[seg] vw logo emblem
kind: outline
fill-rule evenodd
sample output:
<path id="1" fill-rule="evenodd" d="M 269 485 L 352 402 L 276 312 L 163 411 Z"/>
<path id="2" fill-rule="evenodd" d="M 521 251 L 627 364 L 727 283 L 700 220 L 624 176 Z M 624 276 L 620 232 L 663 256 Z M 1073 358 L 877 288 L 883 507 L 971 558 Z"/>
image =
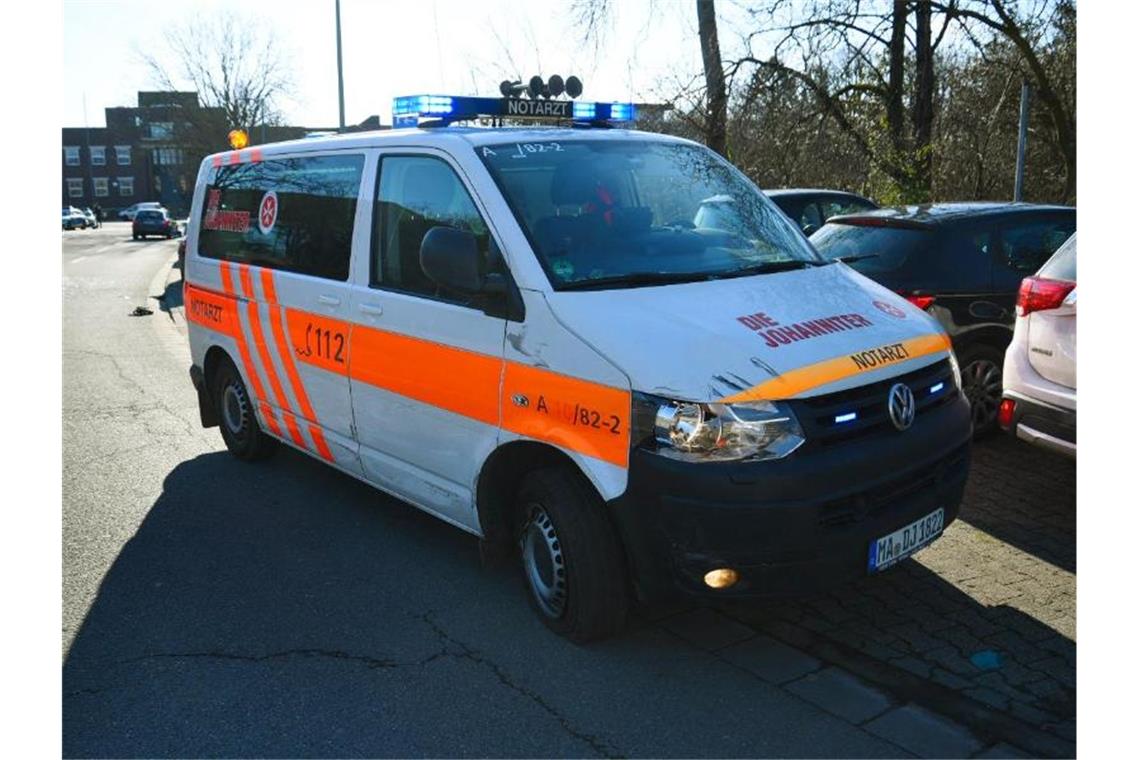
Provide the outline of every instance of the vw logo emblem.
<path id="1" fill-rule="evenodd" d="M 888 411 L 891 421 L 899 431 L 905 431 L 912 425 L 915 414 L 915 401 L 911 389 L 903 383 L 898 383 L 892 386 L 888 394 Z"/>

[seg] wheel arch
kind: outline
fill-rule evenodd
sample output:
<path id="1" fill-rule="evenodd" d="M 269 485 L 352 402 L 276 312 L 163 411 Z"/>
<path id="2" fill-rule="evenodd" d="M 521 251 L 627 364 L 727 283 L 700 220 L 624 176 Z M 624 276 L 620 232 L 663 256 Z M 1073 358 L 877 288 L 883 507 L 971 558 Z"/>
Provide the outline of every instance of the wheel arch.
<path id="1" fill-rule="evenodd" d="M 508 550 L 512 543 L 512 513 L 516 495 L 524 477 L 536 469 L 558 466 L 565 467 L 572 472 L 588 487 L 605 500 L 597 485 L 575 459 L 556 446 L 531 440 L 514 440 L 500 445 L 485 460 L 477 478 L 475 493 L 477 514 L 484 541 L 496 552 Z"/>

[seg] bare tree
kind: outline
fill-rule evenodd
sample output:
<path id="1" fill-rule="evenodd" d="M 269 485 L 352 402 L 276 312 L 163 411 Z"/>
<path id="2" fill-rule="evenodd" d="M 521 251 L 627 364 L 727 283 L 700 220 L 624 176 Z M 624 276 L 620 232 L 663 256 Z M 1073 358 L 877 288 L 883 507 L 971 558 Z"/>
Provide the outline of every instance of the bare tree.
<path id="1" fill-rule="evenodd" d="M 152 53 L 144 53 L 143 58 L 158 86 L 169 91 L 189 86 L 197 91 L 204 112 L 196 115 L 187 114 L 193 125 L 195 117 L 206 123 L 196 125 L 211 131 L 221 126 L 226 130 L 238 128 L 248 131 L 256 125 L 272 125 L 281 123 L 280 101 L 291 95 L 293 83 L 284 52 L 271 30 L 227 12 L 204 22 L 169 30 L 163 37 L 173 63 Z M 224 142 L 224 133 L 214 138 Z M 218 113 L 224 123 L 218 124 Z"/>
<path id="2" fill-rule="evenodd" d="M 1073 0 L 1058 0 L 1046 19 L 1047 3 L 1035 3 L 1023 15 L 1002 0 L 948 0 L 931 3 L 932 7 L 960 24 L 969 38 L 980 48 L 985 46 L 976 33 L 979 28 L 1002 37 L 1014 46 L 1027 77 L 1033 83 L 1035 94 L 1046 108 L 1058 145 L 1065 159 L 1065 199 L 1075 201 L 1076 165 L 1076 109 L 1075 86 L 1066 93 L 1062 80 L 1050 68 L 1043 50 L 1043 43 L 1049 40 L 1051 30 L 1061 34 L 1075 33 L 1076 8 Z"/>
<path id="3" fill-rule="evenodd" d="M 696 0 L 696 6 L 705 82 L 704 92 L 706 105 L 702 131 L 705 142 L 709 147 L 723 155 L 727 155 L 727 114 L 728 100 L 723 61 L 721 57 L 714 0 Z M 579 27 L 584 42 L 594 42 L 595 50 L 605 33 L 613 11 L 613 3 L 609 0 L 572 0 L 570 7 L 571 16 Z"/>
<path id="4" fill-rule="evenodd" d="M 727 103 L 727 92 L 718 36 L 716 14 L 713 0 L 696 0 L 699 34 L 705 78 L 707 110 L 705 136 L 708 147 L 722 155 L 726 155 Z"/>

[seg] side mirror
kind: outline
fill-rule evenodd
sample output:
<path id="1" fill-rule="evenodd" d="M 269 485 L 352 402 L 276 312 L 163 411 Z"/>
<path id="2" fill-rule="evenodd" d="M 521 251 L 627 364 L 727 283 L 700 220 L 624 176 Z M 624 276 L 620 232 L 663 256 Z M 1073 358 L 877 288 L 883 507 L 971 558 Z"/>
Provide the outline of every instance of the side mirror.
<path id="1" fill-rule="evenodd" d="M 423 238 L 420 249 L 420 265 L 427 277 L 440 286 L 451 290 L 470 294 L 480 292 L 484 285 L 484 277 L 481 271 L 480 256 L 474 235 L 470 232 L 449 227 L 437 226 L 430 229 Z"/>

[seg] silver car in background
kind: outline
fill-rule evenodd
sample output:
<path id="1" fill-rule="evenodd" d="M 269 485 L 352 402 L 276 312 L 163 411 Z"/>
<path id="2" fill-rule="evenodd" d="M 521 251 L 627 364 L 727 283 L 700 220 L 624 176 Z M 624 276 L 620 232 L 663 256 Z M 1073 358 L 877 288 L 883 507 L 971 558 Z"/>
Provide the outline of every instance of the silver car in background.
<path id="1" fill-rule="evenodd" d="M 1019 292 L 1014 337 L 1005 355 L 1003 377 L 1003 396 L 998 416 L 999 425 L 1020 439 L 1071 457 L 1076 457 L 1076 343 L 1077 331 L 1076 236 L 1075 232 L 1034 275 L 1024 279 Z"/>

